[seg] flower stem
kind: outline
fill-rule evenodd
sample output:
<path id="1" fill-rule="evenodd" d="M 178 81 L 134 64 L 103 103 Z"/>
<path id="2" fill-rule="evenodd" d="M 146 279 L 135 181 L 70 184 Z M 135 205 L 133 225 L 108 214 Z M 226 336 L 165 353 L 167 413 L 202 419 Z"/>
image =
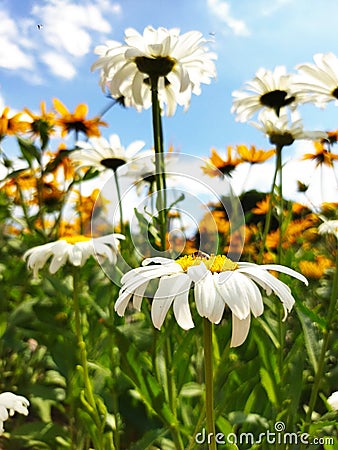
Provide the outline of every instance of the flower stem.
<path id="1" fill-rule="evenodd" d="M 166 211 L 166 192 L 165 165 L 163 143 L 163 138 L 161 118 L 158 96 L 158 81 L 159 79 L 157 75 L 150 76 L 151 84 L 152 108 L 152 116 L 153 130 L 155 154 L 155 174 L 157 193 L 157 206 L 159 217 L 160 227 L 161 249 L 163 252 L 166 248 L 167 214 Z"/>
<path id="2" fill-rule="evenodd" d="M 269 207 L 268 211 L 266 215 L 265 224 L 262 238 L 262 242 L 258 259 L 258 264 L 262 264 L 265 249 L 267 236 L 270 230 L 272 212 L 274 201 L 273 202 L 276 183 L 277 177 L 279 170 L 280 161 L 278 155 L 281 157 L 282 146 L 276 145 L 276 151 L 277 155 L 274 175 L 270 193 L 269 202 Z"/>
<path id="3" fill-rule="evenodd" d="M 208 438 L 208 442 L 209 450 L 216 450 L 215 431 L 214 409 L 213 386 L 213 363 L 212 340 L 212 335 L 213 329 L 212 324 L 207 318 L 203 318 L 203 336 L 204 354 L 205 376 L 205 393 L 206 415 L 206 425 Z"/>
<path id="4" fill-rule="evenodd" d="M 328 349 L 329 343 L 330 338 L 332 333 L 332 326 L 335 319 L 335 312 L 338 296 L 338 247 L 336 250 L 336 257 L 335 272 L 333 280 L 332 289 L 330 298 L 329 307 L 327 313 L 327 322 L 325 330 L 323 332 L 323 340 L 320 354 L 318 364 L 317 371 L 315 374 L 310 397 L 308 408 L 306 415 L 305 421 L 304 432 L 308 432 L 309 430 L 312 414 L 314 410 L 321 382 L 323 377 L 325 362 L 326 353 Z M 300 450 L 304 450 L 306 447 L 303 443 Z"/>
<path id="5" fill-rule="evenodd" d="M 175 448 L 178 450 L 183 450 L 184 448 L 180 431 L 177 419 L 177 391 L 175 381 L 174 372 L 172 364 L 172 355 L 171 348 L 170 333 L 167 333 L 165 337 L 164 348 L 164 352 L 166 364 L 167 377 L 168 389 L 168 402 L 171 410 L 175 418 L 175 424 L 172 424 L 171 431 L 172 437 L 175 443 Z"/>
<path id="6" fill-rule="evenodd" d="M 276 150 L 277 154 L 277 159 L 276 163 L 277 167 L 277 170 L 279 174 L 279 209 L 278 213 L 279 233 L 278 252 L 277 257 L 277 263 L 280 264 L 282 263 L 282 252 L 283 230 L 283 211 L 284 205 L 283 198 L 282 165 L 282 149 L 278 145 Z"/>
<path id="7" fill-rule="evenodd" d="M 84 402 L 88 413 L 93 420 L 96 432 L 95 436 L 91 432 L 91 436 L 95 445 L 99 449 L 104 449 L 104 437 L 103 435 L 104 425 L 100 416 L 95 399 L 91 382 L 88 370 L 87 352 L 85 343 L 83 337 L 82 332 L 81 315 L 79 301 L 79 289 L 80 275 L 79 270 L 75 267 L 73 271 L 73 301 L 75 325 L 75 332 L 80 353 L 80 362 L 82 370 L 84 386 Z"/>
<path id="8" fill-rule="evenodd" d="M 114 170 L 114 177 L 116 188 L 117 193 L 119 210 L 120 218 L 120 232 L 121 234 L 125 234 L 124 229 L 123 214 L 122 201 L 120 188 L 118 176 L 116 170 Z"/>

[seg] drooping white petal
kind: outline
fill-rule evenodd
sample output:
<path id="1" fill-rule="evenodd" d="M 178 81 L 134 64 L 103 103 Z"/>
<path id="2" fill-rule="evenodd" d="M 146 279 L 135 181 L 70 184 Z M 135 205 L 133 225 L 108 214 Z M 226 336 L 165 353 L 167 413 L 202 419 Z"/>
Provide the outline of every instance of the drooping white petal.
<path id="1" fill-rule="evenodd" d="M 1 435 L 1 424 L 2 426 L 1 422 L 2 422 L 8 419 L 9 416 L 8 411 L 5 407 L 6 406 L 0 405 L 0 433 Z"/>
<path id="2" fill-rule="evenodd" d="M 244 319 L 250 312 L 250 297 L 253 291 L 250 282 L 241 274 L 237 271 L 228 271 L 226 272 L 220 273 L 219 280 L 216 287 L 224 302 L 239 319 Z"/>
<path id="3" fill-rule="evenodd" d="M 190 278 L 195 282 L 194 291 L 196 306 L 198 313 L 203 317 L 209 318 L 210 321 L 214 307 L 216 294 L 213 277 L 210 271 L 208 271 L 203 263 L 202 263 L 197 266 L 193 266 L 189 267 L 187 272 Z"/>
<path id="4" fill-rule="evenodd" d="M 138 311 L 142 310 L 141 309 L 141 304 L 147 287 L 149 282 L 147 281 L 144 282 L 144 283 L 140 285 L 134 290 L 133 299 L 133 307 Z"/>
<path id="5" fill-rule="evenodd" d="M 158 288 L 154 296 L 151 309 L 151 315 L 153 323 L 156 329 L 160 329 L 168 311 L 175 297 L 187 291 L 187 282 L 189 281 L 189 277 L 185 274 L 179 274 L 166 277 L 166 276 L 160 279 Z"/>
<path id="6" fill-rule="evenodd" d="M 269 293 L 272 290 L 280 299 L 283 305 L 285 313 L 284 317 L 284 321 L 288 313 L 292 308 L 295 302 L 290 289 L 287 285 L 276 278 L 268 272 L 258 266 L 256 267 L 245 267 L 239 268 L 238 271 L 241 271 L 249 276 L 253 280 Z M 268 289 L 265 288 L 268 287 Z"/>
<path id="7" fill-rule="evenodd" d="M 213 323 L 218 324 L 221 320 L 222 319 L 225 307 L 225 303 L 216 286 L 217 286 L 219 282 L 218 279 L 219 273 L 214 273 L 216 274 L 213 274 L 214 289 L 215 293 L 214 304 L 211 312 L 209 316 L 209 320 Z"/>
<path id="8" fill-rule="evenodd" d="M 180 327 L 186 330 L 190 329 L 194 327 L 194 323 L 192 317 L 189 305 L 189 291 L 191 284 L 191 280 L 187 277 L 185 286 L 182 286 L 182 292 L 174 298 L 173 309 L 176 320 Z"/>
<path id="9" fill-rule="evenodd" d="M 128 290 L 124 290 L 122 293 L 121 290 L 118 298 L 114 306 L 114 309 L 121 318 L 125 313 L 125 311 L 130 300 L 133 294 L 134 293 Z"/>
<path id="10" fill-rule="evenodd" d="M 236 347 L 242 345 L 242 344 L 246 339 L 249 332 L 251 319 L 250 314 L 245 318 L 244 319 L 240 319 L 235 315 L 233 313 L 232 318 L 232 336 L 231 340 L 230 347 Z"/>

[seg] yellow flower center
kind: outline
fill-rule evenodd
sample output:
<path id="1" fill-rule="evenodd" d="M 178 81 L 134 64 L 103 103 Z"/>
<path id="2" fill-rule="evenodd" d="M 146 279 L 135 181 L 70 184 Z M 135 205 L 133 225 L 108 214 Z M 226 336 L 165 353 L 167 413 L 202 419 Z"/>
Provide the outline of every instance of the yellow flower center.
<path id="1" fill-rule="evenodd" d="M 65 241 L 69 244 L 71 244 L 73 245 L 80 242 L 83 242 L 91 240 L 91 239 L 92 238 L 81 235 L 77 235 L 73 236 L 66 236 L 59 239 Z"/>
<path id="2" fill-rule="evenodd" d="M 187 255 L 177 259 L 176 261 L 182 268 L 186 272 L 189 267 L 201 264 L 203 262 L 208 270 L 212 272 L 223 272 L 231 270 L 232 272 L 238 268 L 238 264 L 234 262 L 230 259 L 223 255 L 219 255 L 201 256 L 198 254 L 196 255 Z"/>

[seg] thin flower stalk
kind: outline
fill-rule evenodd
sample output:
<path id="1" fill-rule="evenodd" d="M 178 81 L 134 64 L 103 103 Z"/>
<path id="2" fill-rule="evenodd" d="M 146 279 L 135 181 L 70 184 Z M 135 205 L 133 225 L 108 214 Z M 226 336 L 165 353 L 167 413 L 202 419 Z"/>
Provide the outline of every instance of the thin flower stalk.
<path id="1" fill-rule="evenodd" d="M 166 197 L 165 192 L 166 188 L 165 169 L 165 164 L 163 144 L 163 139 L 161 117 L 158 95 L 158 85 L 159 77 L 156 75 L 150 75 L 152 102 L 152 114 L 153 130 L 155 154 L 155 173 L 158 203 L 159 218 L 160 224 L 161 249 L 163 252 L 166 248 L 167 215 L 166 212 Z"/>
<path id="2" fill-rule="evenodd" d="M 99 449 L 104 449 L 104 434 L 105 420 L 102 420 L 101 415 L 98 409 L 95 399 L 92 385 L 88 370 L 88 363 L 86 345 L 82 333 L 81 313 L 80 309 L 78 292 L 80 288 L 80 273 L 76 266 L 73 270 L 73 304 L 74 310 L 75 332 L 79 349 L 81 365 L 85 392 L 82 401 L 92 419 L 93 419 L 97 433 L 91 435 L 95 447 Z M 115 448 L 112 445 L 112 450 Z"/>
<path id="3" fill-rule="evenodd" d="M 258 259 L 258 264 L 261 264 L 263 260 L 266 244 L 267 236 L 269 232 L 271 223 L 272 213 L 274 202 L 274 195 L 276 186 L 276 182 L 279 170 L 278 156 L 277 155 L 274 174 L 271 189 L 269 196 L 269 206 L 267 214 L 266 213 L 265 224 L 262 239 L 262 243 L 259 254 Z M 282 146 L 276 145 L 276 153 L 281 155 L 282 150 Z"/>
<path id="4" fill-rule="evenodd" d="M 310 427 L 311 421 L 319 391 L 321 382 L 323 378 L 325 367 L 326 354 L 328 350 L 330 339 L 332 334 L 335 317 L 335 312 L 337 304 L 338 292 L 338 246 L 337 244 L 336 253 L 335 270 L 332 287 L 328 310 L 327 311 L 327 318 L 326 327 L 323 332 L 323 340 L 320 353 L 317 370 L 315 374 L 307 411 L 305 419 L 304 432 L 307 433 Z M 299 450 L 306 450 L 306 445 L 302 444 Z"/>
<path id="5" fill-rule="evenodd" d="M 204 358 L 205 380 L 205 393 L 206 415 L 206 419 L 207 435 L 211 437 L 208 444 L 209 450 L 216 450 L 215 431 L 214 404 L 214 395 L 213 388 L 214 390 L 213 377 L 213 352 L 212 343 L 213 325 L 207 318 L 203 318 L 203 336 Z"/>
<path id="6" fill-rule="evenodd" d="M 120 219 L 120 230 L 121 234 L 125 234 L 124 224 L 123 215 L 122 200 L 121 193 L 118 176 L 117 171 L 114 171 L 114 178 L 117 195 L 118 199 L 118 203 Z"/>

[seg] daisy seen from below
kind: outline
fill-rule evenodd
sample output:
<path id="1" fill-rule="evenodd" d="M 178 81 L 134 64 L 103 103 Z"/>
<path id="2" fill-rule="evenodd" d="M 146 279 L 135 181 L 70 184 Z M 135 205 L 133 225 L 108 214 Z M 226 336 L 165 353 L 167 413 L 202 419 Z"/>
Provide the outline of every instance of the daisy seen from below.
<path id="1" fill-rule="evenodd" d="M 120 167 L 135 160 L 139 157 L 138 152 L 144 147 L 145 143 L 142 141 L 135 141 L 126 148 L 122 146 L 119 136 L 116 134 L 109 136 L 109 141 L 102 137 L 93 137 L 88 142 L 84 141 L 78 141 L 76 144 L 79 149 L 70 153 L 70 157 L 74 164 L 80 167 L 88 166 L 99 170 L 110 169 L 115 171 Z"/>
<path id="2" fill-rule="evenodd" d="M 310 153 L 304 154 L 302 160 L 312 160 L 316 162 L 316 167 L 318 167 L 324 165 L 333 168 L 333 162 L 338 159 L 338 155 L 333 154 L 331 151 L 326 149 L 324 143 L 320 141 L 316 142 L 314 142 L 315 152 L 316 153 Z"/>
<path id="3" fill-rule="evenodd" d="M 15 412 L 17 412 L 26 416 L 29 414 L 28 409 L 30 402 L 25 397 L 17 395 L 11 392 L 4 392 L 0 394 L 0 436 L 4 431 L 3 423 L 10 417 L 8 416 L 13 416 Z"/>
<path id="4" fill-rule="evenodd" d="M 235 169 L 243 160 L 237 156 L 239 155 L 234 156 L 232 152 L 233 152 L 233 147 L 228 145 L 227 150 L 227 155 L 225 156 L 219 154 L 215 149 L 211 149 L 211 157 L 205 160 L 206 165 L 201 167 L 204 173 L 212 177 L 226 175 L 230 176 Z"/>
<path id="5" fill-rule="evenodd" d="M 293 84 L 293 75 L 287 74 L 285 66 L 278 66 L 272 71 L 261 68 L 258 70 L 254 79 L 246 83 L 246 90 L 240 91 L 236 90 L 232 94 L 234 98 L 231 112 L 237 114 L 236 120 L 243 122 L 247 121 L 251 117 L 258 111 L 263 108 L 267 108 L 274 111 L 278 117 L 281 109 L 282 108 L 288 106 L 293 109 L 297 106 L 297 99 L 296 90 Z"/>
<path id="6" fill-rule="evenodd" d="M 41 114 L 36 114 L 32 112 L 27 108 L 24 109 L 25 113 L 29 116 L 31 120 L 30 125 L 30 131 L 34 137 L 39 137 L 41 140 L 43 150 L 47 146 L 50 134 L 54 134 L 55 116 L 55 112 L 51 111 L 47 112 L 46 105 L 45 101 L 40 101 L 40 108 Z"/>
<path id="7" fill-rule="evenodd" d="M 266 161 L 270 158 L 276 153 L 275 149 L 265 150 L 256 149 L 255 145 L 251 145 L 249 149 L 246 145 L 238 145 L 237 147 L 237 151 L 241 158 L 243 162 L 247 162 L 251 164 L 257 164 L 262 163 Z"/>
<path id="8" fill-rule="evenodd" d="M 98 46 L 94 51 L 99 55 L 99 59 L 92 65 L 92 70 L 101 68 L 101 79 L 100 83 L 103 88 L 108 87 L 113 98 L 126 97 L 131 105 L 141 108 L 148 108 L 151 104 L 151 85 L 158 82 L 159 100 L 161 105 L 165 104 L 167 108 L 167 115 L 172 115 L 175 111 L 177 103 L 188 108 L 192 92 L 197 95 L 201 93 L 200 83 L 210 84 L 210 78 L 215 78 L 216 72 L 213 60 L 217 58 L 214 53 L 209 52 L 205 45 L 206 41 L 200 32 L 192 31 L 182 34 L 178 28 L 168 29 L 161 27 L 156 29 L 148 25 L 143 31 L 143 35 L 132 28 L 125 29 L 125 45 L 110 40 L 105 46 Z"/>
<path id="9" fill-rule="evenodd" d="M 126 171 L 122 174 L 134 180 L 133 184 L 136 188 L 137 195 L 145 194 L 150 195 L 154 193 L 156 189 L 156 174 L 162 174 L 162 172 L 156 170 L 156 156 L 153 151 L 149 152 L 148 151 L 143 153 L 141 157 L 133 162 L 135 163 L 126 165 Z M 177 153 L 174 152 L 173 146 L 170 146 L 164 157 L 166 171 L 165 169 L 166 182 L 167 186 L 172 186 L 176 184 L 178 179 L 175 175 L 175 165 L 177 162 Z"/>
<path id="10" fill-rule="evenodd" d="M 22 112 L 16 113 L 11 113 L 9 107 L 5 107 L 2 112 L 0 116 L 0 142 L 6 135 L 16 135 L 17 133 L 21 133 L 26 131 L 30 128 L 30 123 L 22 118 L 23 114 Z"/>
<path id="11" fill-rule="evenodd" d="M 338 100 L 338 58 L 331 52 L 325 54 L 321 53 L 315 54 L 313 57 L 315 64 L 307 63 L 298 65 L 297 68 L 300 74 L 297 78 L 297 87 L 300 91 L 300 100 L 303 102 L 314 102 L 319 107 L 325 107 L 327 103 Z"/>
<path id="12" fill-rule="evenodd" d="M 96 136 L 97 137 L 101 135 L 99 128 L 99 126 L 107 126 L 106 122 L 100 120 L 100 117 L 95 117 L 92 119 L 85 119 L 88 112 L 88 107 L 84 104 L 80 104 L 76 106 L 74 113 L 71 113 L 61 101 L 55 98 L 54 97 L 53 102 L 55 110 L 59 113 L 60 117 L 56 118 L 55 123 L 61 127 L 61 136 L 64 137 L 72 131 L 74 131 L 77 135 L 80 131 L 88 137 Z"/>
<path id="13" fill-rule="evenodd" d="M 25 252 L 23 257 L 27 262 L 27 267 L 33 270 L 33 276 L 36 278 L 40 269 L 45 265 L 50 258 L 49 272 L 52 274 L 56 273 L 62 266 L 68 262 L 75 267 L 82 267 L 91 255 L 98 259 L 107 258 L 111 264 L 115 264 L 117 259 L 117 254 L 119 250 L 119 239 L 126 239 L 122 234 L 109 234 L 104 236 L 93 238 L 80 235 L 63 237 L 56 241 L 34 247 Z"/>
<path id="14" fill-rule="evenodd" d="M 250 122 L 250 124 L 266 135 L 269 139 L 270 143 L 280 147 L 292 145 L 294 141 L 299 139 L 310 140 L 314 140 L 327 139 L 327 133 L 322 131 L 310 131 L 304 130 L 301 118 L 297 111 L 294 111 L 290 116 L 286 113 L 280 114 L 279 118 L 273 111 L 261 111 L 258 117 L 259 122 Z"/>
<path id="15" fill-rule="evenodd" d="M 264 289 L 268 295 L 274 292 L 280 299 L 283 305 L 285 319 L 295 301 L 288 286 L 270 274 L 269 270 L 285 273 L 307 284 L 306 278 L 302 275 L 287 267 L 279 265 L 260 265 L 244 262 L 234 262 L 223 255 L 200 256 L 199 254 L 181 257 L 176 260 L 158 257 L 145 259 L 141 267 L 131 270 L 121 278 L 122 287 L 114 308 L 119 315 L 123 316 L 131 298 L 135 309 L 140 310 L 143 297 L 150 281 L 158 279 L 159 283 L 151 305 L 151 316 L 155 328 L 160 329 L 172 304 L 174 315 L 180 327 L 187 329 L 193 328 L 194 324 L 189 305 L 189 290 L 193 286 L 196 308 L 199 315 L 206 318 L 211 322 L 217 324 L 221 321 L 226 307 L 232 311 L 232 330 L 231 347 L 240 346 L 245 341 L 250 327 L 251 313 L 256 317 L 263 313 L 264 307 L 261 293 L 257 285 Z"/>

